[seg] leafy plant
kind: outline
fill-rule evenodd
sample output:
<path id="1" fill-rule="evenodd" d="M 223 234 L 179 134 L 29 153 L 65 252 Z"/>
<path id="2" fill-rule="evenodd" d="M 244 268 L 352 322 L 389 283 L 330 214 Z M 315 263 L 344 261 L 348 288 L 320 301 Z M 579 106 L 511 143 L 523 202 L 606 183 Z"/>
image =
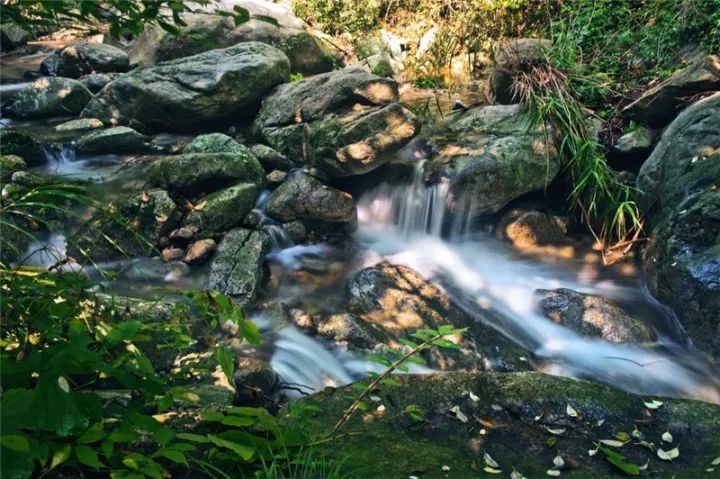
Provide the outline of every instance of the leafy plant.
<path id="1" fill-rule="evenodd" d="M 304 75 L 300 72 L 295 72 L 297 73 L 291 73 L 290 77 L 290 81 L 293 82 L 298 82 L 304 79 Z"/>

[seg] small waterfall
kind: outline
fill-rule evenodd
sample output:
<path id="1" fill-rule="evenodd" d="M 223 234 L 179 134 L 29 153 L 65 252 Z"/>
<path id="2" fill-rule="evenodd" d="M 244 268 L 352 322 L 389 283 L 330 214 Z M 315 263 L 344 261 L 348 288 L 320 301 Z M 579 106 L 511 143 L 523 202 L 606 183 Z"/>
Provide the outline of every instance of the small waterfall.
<path id="1" fill-rule="evenodd" d="M 266 206 L 272 191 L 266 190 L 260 194 L 253 211 L 260 216 L 263 230 L 267 233 L 270 239 L 271 248 L 271 252 L 274 253 L 293 246 L 294 244 L 287 231 L 282 225 L 271 218 L 265 212 Z"/>

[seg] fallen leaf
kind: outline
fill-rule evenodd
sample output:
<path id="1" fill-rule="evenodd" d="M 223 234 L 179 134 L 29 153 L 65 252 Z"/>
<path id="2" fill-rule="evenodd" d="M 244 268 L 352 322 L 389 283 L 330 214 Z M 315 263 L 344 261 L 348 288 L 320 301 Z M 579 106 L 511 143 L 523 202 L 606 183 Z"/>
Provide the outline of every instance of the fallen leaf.
<path id="1" fill-rule="evenodd" d="M 659 458 L 667 461 L 671 461 L 676 458 L 679 457 L 679 450 L 677 447 L 665 452 L 663 449 L 659 448 L 658 447 L 657 454 Z"/>
<path id="2" fill-rule="evenodd" d="M 150 198 L 148 193 L 146 191 L 142 191 L 141 196 L 141 202 L 144 203 L 148 203 Z"/>
<path id="3" fill-rule="evenodd" d="M 204 200 L 202 201 L 196 205 L 194 205 L 193 210 L 196 211 L 202 211 L 205 207 L 208 201 Z"/>
<path id="4" fill-rule="evenodd" d="M 556 468 L 561 468 L 565 465 L 565 461 L 563 459 L 560 455 L 558 455 L 553 459 L 553 463 Z"/>
<path id="5" fill-rule="evenodd" d="M 510 479 L 527 479 L 524 475 L 519 472 L 515 470 L 514 470 L 511 472 Z"/>
<path id="6" fill-rule="evenodd" d="M 483 468 L 483 471 L 492 474 L 499 474 L 503 471 L 487 466 Z"/>
<path id="7" fill-rule="evenodd" d="M 659 401 L 653 400 L 650 402 L 644 402 L 644 405 L 649 409 L 657 409 L 663 405 L 663 403 Z"/>
<path id="8" fill-rule="evenodd" d="M 442 465 L 444 466 L 441 466 L 441 470 L 444 472 L 449 472 L 451 470 L 450 466 L 446 465 Z"/>
<path id="9" fill-rule="evenodd" d="M 720 465 L 720 457 L 716 457 L 711 463 L 711 465 L 715 466 L 716 465 Z"/>
<path id="10" fill-rule="evenodd" d="M 554 429 L 547 426 L 544 426 L 546 430 L 552 434 L 557 435 L 561 435 L 565 433 L 567 429 L 563 428 L 554 428 Z"/>
<path id="11" fill-rule="evenodd" d="M 561 475 L 561 471 L 553 469 L 550 469 L 546 471 L 546 474 L 549 476 L 557 477 Z"/>
<path id="12" fill-rule="evenodd" d="M 615 435 L 615 438 L 623 442 L 626 442 L 630 440 L 630 436 L 626 433 L 624 432 L 620 432 Z"/>
<path id="13" fill-rule="evenodd" d="M 656 447 L 655 447 L 654 443 L 650 443 L 646 441 L 643 440 L 638 442 L 638 445 L 640 445 L 652 451 L 655 451 Z"/>
<path id="14" fill-rule="evenodd" d="M 649 465 L 649 460 L 647 460 L 645 464 L 639 467 L 639 469 L 644 471 L 645 469 L 646 471 Z"/>
<path id="15" fill-rule="evenodd" d="M 625 443 L 621 441 L 608 439 L 604 439 L 599 442 L 605 445 L 618 448 L 624 446 Z"/>
<path id="16" fill-rule="evenodd" d="M 597 454 L 598 450 L 597 447 L 596 449 L 592 449 L 588 450 L 588 455 L 591 457 L 595 456 Z"/>
<path id="17" fill-rule="evenodd" d="M 487 453 L 484 453 L 484 461 L 486 465 L 497 468 L 500 467 L 498 463 Z"/>
<path id="18" fill-rule="evenodd" d="M 568 404 L 566 408 L 566 412 L 568 416 L 573 417 L 577 417 L 578 415 L 577 411 L 570 405 Z"/>
<path id="19" fill-rule="evenodd" d="M 671 443 L 673 442 L 673 437 L 669 431 L 664 432 L 661 437 L 664 442 Z"/>
<path id="20" fill-rule="evenodd" d="M 466 423 L 468 422 L 468 417 L 460 410 L 459 406 L 456 405 L 451 408 L 450 409 L 449 411 L 455 414 L 456 418 L 460 420 L 461 422 Z"/>
<path id="21" fill-rule="evenodd" d="M 469 397 L 472 401 L 477 402 L 479 401 L 479 397 L 476 395 L 471 391 L 469 393 Z"/>

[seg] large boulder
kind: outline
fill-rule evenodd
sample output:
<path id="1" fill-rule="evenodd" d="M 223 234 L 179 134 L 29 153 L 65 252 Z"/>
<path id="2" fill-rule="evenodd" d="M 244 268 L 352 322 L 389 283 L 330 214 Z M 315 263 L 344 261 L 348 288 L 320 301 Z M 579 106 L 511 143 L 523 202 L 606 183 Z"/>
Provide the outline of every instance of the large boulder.
<path id="1" fill-rule="evenodd" d="M 81 112 L 92 98 L 92 93 L 79 81 L 67 78 L 55 77 L 44 77 L 35 81 L 16 94 L 12 102 L 7 108 L 9 114 L 18 118 L 31 119 L 70 115 L 75 115 Z"/>
<path id="2" fill-rule="evenodd" d="M 589 381 L 547 375 L 535 372 L 500 373 L 486 372 L 453 372 L 425 375 L 394 375 L 395 385 L 380 385 L 364 410 L 356 411 L 339 432 L 345 434 L 341 440 L 324 442 L 322 451 L 328 460 L 341 461 L 348 470 L 357 471 L 360 477 L 372 478 L 475 479 L 484 477 L 523 478 L 566 477 L 572 479 L 628 477 L 621 469 L 625 463 L 639 475 L 647 475 L 639 469 L 646 464 L 654 477 L 712 478 L 712 463 L 720 453 L 720 406 L 706 402 L 666 398 L 659 409 L 649 410 L 643 405 L 651 398 L 631 394 Z M 348 408 L 348 397 L 357 397 L 359 384 L 329 389 L 299 400 L 281 415 L 283 424 L 302 429 L 310 441 L 323 439 Z M 658 458 L 659 449 L 669 451 L 679 445 L 679 457 L 671 461 Z M 626 437 L 628 441 L 618 450 L 616 442 L 597 447 L 599 441 Z M 291 411 L 318 411 L 313 415 L 297 415 Z M 672 434 L 669 443 L 662 439 L 668 431 Z"/>
<path id="3" fill-rule="evenodd" d="M 177 190 L 185 192 L 215 191 L 223 187 L 237 183 L 253 183 L 259 190 L 264 185 L 265 175 L 263 168 L 251 153 L 242 151 L 226 153 L 184 153 L 180 155 L 164 157 L 153 164 L 150 174 L 150 183 L 172 190 Z"/>
<path id="4" fill-rule="evenodd" d="M 480 215 L 497 213 L 512 200 L 524 194 L 542 190 L 553 180 L 560 170 L 560 159 L 556 151 L 552 128 L 543 125 L 533 126 L 530 120 L 519 105 L 495 105 L 479 107 L 456 113 L 436 128 L 423 134 L 420 139 L 428 145 L 430 162 L 426 166 L 426 174 L 436 181 L 449 180 L 448 206 L 455 212 L 463 211 Z"/>
<path id="5" fill-rule="evenodd" d="M 150 191 L 134 193 L 125 195 L 109 205 L 107 213 L 103 213 L 85 223 L 72 237 L 73 241 L 68 243 L 68 254 L 78 260 L 86 256 L 95 261 L 101 261 L 152 255 L 161 237 L 167 234 L 177 226 L 180 217 L 175 203 L 166 190 L 155 189 Z"/>
<path id="6" fill-rule="evenodd" d="M 0 131 L 0 154 L 5 155 L 16 155 L 24 159 L 28 166 L 39 166 L 43 164 L 48 160 L 43 145 L 31 136 L 23 132 L 14 129 L 2 128 Z"/>
<path id="7" fill-rule="evenodd" d="M 195 210 L 191 211 L 185 220 L 185 224 L 196 227 L 206 235 L 225 231 L 235 226 L 253 209 L 258 191 L 256 184 L 242 183 L 212 193 L 205 198 L 197 205 Z"/>
<path id="8" fill-rule="evenodd" d="M 533 65 L 547 62 L 546 51 L 553 44 L 548 40 L 528 38 L 520 38 L 512 40 L 501 45 L 496 49 L 489 78 L 489 96 L 495 103 L 506 104 L 519 103 L 520 99 L 516 97 L 513 87 L 513 83 L 520 72 L 525 71 Z"/>
<path id="9" fill-rule="evenodd" d="M 4 52 L 8 52 L 23 46 L 32 39 L 31 33 L 14 23 L 5 23 L 0 25 L 0 51 Z"/>
<path id="10" fill-rule="evenodd" d="M 214 49 L 223 48 L 246 42 L 262 42 L 273 46 L 284 52 L 290 60 L 291 71 L 309 75 L 331 71 L 339 61 L 337 56 L 329 45 L 308 31 L 308 26 L 283 6 L 265 0 L 232 0 L 229 10 L 236 6 L 247 10 L 251 19 L 236 26 L 233 19 L 213 14 L 197 13 L 184 16 L 184 20 L 187 25 L 180 28 L 179 34 L 172 34 L 156 28 L 147 28 L 133 43 L 130 50 L 131 63 L 145 64 L 176 59 Z"/>
<path id="11" fill-rule="evenodd" d="M 650 240 L 644 253 L 644 267 L 649 288 L 652 294 L 672 307 L 691 338 L 703 349 L 720 359 L 720 129 L 717 122 L 720 117 L 720 92 L 695 103 L 682 112 L 665 131 L 651 155 L 641 168 L 636 185 L 642 193 L 639 203 L 645 214 Z"/>
<path id="12" fill-rule="evenodd" d="M 220 291 L 236 299 L 242 304 L 248 304 L 255 300 L 258 292 L 266 276 L 264 261 L 266 255 L 269 251 L 270 243 L 268 236 L 262 231 L 253 231 L 245 229 L 234 229 L 226 234 L 219 246 L 210 266 L 209 288 Z"/>
<path id="13" fill-rule="evenodd" d="M 126 72 L 129 68 L 129 57 L 127 53 L 112 45 L 96 43 L 77 43 L 66 47 L 49 55 L 41 64 L 41 70 L 45 75 L 73 78 L 78 78 L 86 74 L 99 73 Z"/>
<path id="14" fill-rule="evenodd" d="M 214 50 L 145 68 L 140 68 L 121 76 L 107 86 L 88 105 L 82 113 L 83 117 L 99 118 L 107 124 L 117 125 L 137 122 L 152 130 L 175 131 L 192 131 L 209 128 L 218 124 L 248 120 L 255 114 L 263 96 L 276 85 L 288 80 L 290 71 L 288 58 L 281 51 L 264 43 L 248 42 L 224 49 Z"/>
<path id="15" fill-rule="evenodd" d="M 263 102 L 262 107 L 254 125 L 257 133 L 261 135 L 270 146 L 292 158 L 303 158 L 308 166 L 312 166 L 333 177 L 347 176 L 366 173 L 384 164 L 419 132 L 420 125 L 411 112 L 398 103 L 398 85 L 394 81 L 376 76 L 359 69 L 346 69 L 312 77 L 304 80 L 279 86 Z"/>
<path id="16" fill-rule="evenodd" d="M 119 126 L 103 130 L 90 132 L 80 138 L 77 143 L 77 148 L 78 152 L 88 154 L 102 154 L 106 153 L 119 154 L 128 154 L 144 152 L 149 150 L 150 146 L 145 136 L 128 127 L 123 126 Z M 74 120 L 78 122 L 83 120 Z"/>
<path id="17" fill-rule="evenodd" d="M 716 55 L 708 55 L 695 61 L 691 64 L 645 92 L 636 100 L 623 109 L 623 115 L 627 118 L 652 127 L 662 127 L 666 125 L 677 115 L 679 111 L 693 101 L 700 94 L 720 90 L 720 58 Z"/>
<path id="18" fill-rule="evenodd" d="M 355 203 L 351 195 L 332 187 L 326 185 L 317 179 L 307 174 L 301 172 L 294 175 L 274 191 L 268 201 L 266 208 L 267 214 L 278 221 L 287 222 L 296 220 L 329 223 L 354 223 L 356 219 L 356 210 Z"/>
<path id="19" fill-rule="evenodd" d="M 568 227 L 568 219 L 562 217 L 535 210 L 512 209 L 501 218 L 497 233 L 500 239 L 509 239 L 517 248 L 524 248 L 538 245 L 557 244 L 565 238 Z"/>
<path id="20" fill-rule="evenodd" d="M 527 365 L 522 360 L 523 353 L 490 327 L 471 317 L 455 304 L 445 292 L 427 281 L 415 271 L 404 266 L 382 263 L 358 272 L 349 279 L 346 285 L 347 305 L 348 311 L 375 328 L 379 333 L 396 341 L 407 337 L 417 330 L 448 325 L 459 328 L 467 327 L 468 331 L 459 342 L 460 351 L 433 350 L 428 357 L 432 366 L 447 369 L 467 368 L 509 370 L 527 369 Z"/>
<path id="21" fill-rule="evenodd" d="M 558 289 L 556 290 L 538 290 L 534 293 L 539 297 L 538 307 L 541 313 L 549 319 L 570 329 L 583 336 L 594 338 L 601 338 L 607 341 L 617 343 L 647 343 L 655 340 L 655 335 L 651 327 L 639 319 L 635 318 L 626 312 L 613 301 L 603 297 L 594 295 L 581 293 L 568 289 Z"/>

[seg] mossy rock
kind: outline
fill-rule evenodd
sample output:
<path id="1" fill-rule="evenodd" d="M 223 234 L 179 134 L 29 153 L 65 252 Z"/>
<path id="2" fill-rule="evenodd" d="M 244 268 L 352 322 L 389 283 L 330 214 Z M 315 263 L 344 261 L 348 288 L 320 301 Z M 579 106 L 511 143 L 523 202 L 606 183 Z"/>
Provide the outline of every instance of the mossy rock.
<path id="1" fill-rule="evenodd" d="M 691 400 L 663 399 L 663 405 L 656 410 L 647 409 L 642 402 L 651 400 L 591 382 L 533 372 L 499 373 L 484 372 L 394 376 L 400 386 L 383 386 L 373 394 L 378 398 L 366 411 L 357 411 L 331 441 L 323 441 L 322 450 L 330 460 L 343 461 L 347 470 L 356 471 L 359 477 L 406 478 L 413 475 L 425 479 L 494 477 L 483 472 L 485 452 L 497 462 L 505 477 L 514 469 L 529 478 L 547 477 L 545 472 L 553 467 L 553 459 L 560 454 L 565 463 L 561 477 L 577 479 L 627 477 L 624 473 L 604 459 L 602 450 L 592 457 L 588 453 L 600 439 L 613 439 L 620 433 L 631 435 L 636 428 L 645 440 L 667 450 L 677 446 L 681 454 L 672 462 L 660 460 L 654 452 L 637 445 L 638 439 L 632 439 L 622 447 L 612 450 L 626 456 L 629 462 L 642 466 L 649 461 L 646 474 L 650 477 L 707 477 L 712 460 L 720 455 L 720 406 Z M 339 389 L 329 389 L 289 404 L 282 418 L 285 424 L 301 428 L 314 440 L 325 438 L 358 392 L 352 385 Z M 660 435 L 669 430 L 674 438 L 672 444 L 663 443 Z M 568 405 L 578 416 L 569 416 Z M 449 466 L 449 472 L 443 472 L 442 466 Z"/>
<path id="2" fill-rule="evenodd" d="M 46 162 L 46 157 L 45 152 L 41 143 L 31 136 L 23 132 L 16 130 L 4 128 L 0 130 L 0 154 L 5 155 L 16 155 L 22 157 L 29 166 L 40 166 Z"/>

